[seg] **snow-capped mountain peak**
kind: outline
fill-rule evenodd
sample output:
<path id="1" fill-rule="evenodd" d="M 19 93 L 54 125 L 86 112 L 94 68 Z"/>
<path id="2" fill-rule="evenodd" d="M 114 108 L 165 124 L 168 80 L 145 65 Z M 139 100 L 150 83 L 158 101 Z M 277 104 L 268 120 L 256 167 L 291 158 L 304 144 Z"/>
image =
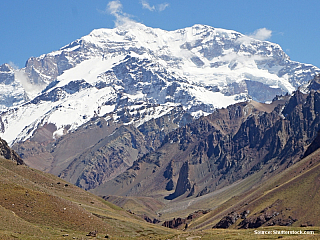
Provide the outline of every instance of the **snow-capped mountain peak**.
<path id="1" fill-rule="evenodd" d="M 58 135 L 75 129 L 94 116 L 105 116 L 112 113 L 116 116 L 125 108 L 131 108 L 143 104 L 159 107 L 166 111 L 178 104 L 193 116 L 205 115 L 213 112 L 215 108 L 225 107 L 236 102 L 252 99 L 263 102 L 272 100 L 274 96 L 293 91 L 316 75 L 320 70 L 312 65 L 294 62 L 284 53 L 279 45 L 269 42 L 254 39 L 237 32 L 198 24 L 188 28 L 171 31 L 151 28 L 139 23 L 133 23 L 128 27 L 122 26 L 112 29 L 96 29 L 89 34 L 63 47 L 59 50 L 28 60 L 24 69 L 19 70 L 20 76 L 26 77 L 29 85 L 21 84 L 21 88 L 33 100 L 27 103 L 28 99 L 18 100 L 13 104 L 7 106 L 4 100 L 0 102 L 4 110 L 1 115 L 2 137 L 11 143 L 29 138 L 37 127 L 50 123 L 54 124 Z M 0 82 L 6 82 L 10 77 L 17 80 L 17 75 L 4 64 L 0 71 Z M 133 118 L 132 123 L 139 124 L 153 116 L 149 115 Z M 14 111 L 9 108 L 13 105 L 17 106 Z M 31 84 L 32 88 L 26 88 Z"/>

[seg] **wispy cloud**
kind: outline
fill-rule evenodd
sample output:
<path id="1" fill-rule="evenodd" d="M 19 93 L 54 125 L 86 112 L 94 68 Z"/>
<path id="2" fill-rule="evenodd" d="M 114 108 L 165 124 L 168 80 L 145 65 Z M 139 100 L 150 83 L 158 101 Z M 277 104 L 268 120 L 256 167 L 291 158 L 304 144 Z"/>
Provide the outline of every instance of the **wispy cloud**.
<path id="1" fill-rule="evenodd" d="M 110 14 L 116 17 L 116 19 L 115 23 L 116 27 L 123 26 L 127 26 L 132 24 L 136 22 L 130 18 L 132 17 L 128 14 L 123 12 L 122 9 L 123 7 L 120 1 L 118 0 L 114 0 L 116 1 L 110 1 L 107 6 L 105 12 L 106 13 Z"/>
<path id="2" fill-rule="evenodd" d="M 111 14 L 114 15 L 118 15 L 122 13 L 122 5 L 120 1 L 118 0 L 114 1 L 111 1 L 108 3 L 106 11 Z"/>
<path id="3" fill-rule="evenodd" d="M 266 28 L 259 28 L 261 29 L 257 29 L 254 33 L 249 35 L 249 37 L 251 37 L 258 40 L 266 40 L 271 38 L 272 34 L 272 30 L 270 30 Z"/>
<path id="4" fill-rule="evenodd" d="M 19 68 L 14 62 L 10 61 L 8 64 L 15 70 L 18 70 Z"/>
<path id="5" fill-rule="evenodd" d="M 27 94 L 30 99 L 31 97 L 31 99 L 41 92 L 44 89 L 45 85 L 46 84 L 33 84 L 28 77 L 24 70 L 25 69 L 15 69 L 14 74 L 15 72 L 14 76 L 16 81 L 20 82 Z"/>
<path id="6" fill-rule="evenodd" d="M 141 3 L 143 8 L 146 9 L 151 10 L 149 11 L 154 11 L 155 10 L 155 6 L 153 5 L 154 6 L 150 6 L 150 4 L 145 0 L 141 0 L 140 3 Z"/>
<path id="7" fill-rule="evenodd" d="M 158 9 L 160 12 L 163 11 L 168 7 L 169 7 L 169 4 L 167 3 L 163 3 L 158 5 Z"/>
<path id="8" fill-rule="evenodd" d="M 131 25 L 138 23 L 131 18 L 135 17 L 124 12 L 123 11 L 123 6 L 120 0 L 113 0 L 108 3 L 106 8 L 105 11 L 99 11 L 105 14 L 109 14 L 113 15 L 116 19 L 115 22 L 115 26 L 118 27 L 130 28 Z M 148 0 L 140 0 L 140 2 L 143 8 L 148 10 L 151 11 L 156 11 L 160 12 L 165 10 L 170 5 L 167 3 L 158 4 L 157 6 L 149 4 Z"/>
<path id="9" fill-rule="evenodd" d="M 260 28 L 255 31 L 252 34 L 244 35 L 236 40 L 237 43 L 240 44 L 250 44 L 252 41 L 252 39 L 260 40 L 264 41 L 270 38 L 271 38 L 272 34 L 272 30 L 271 30 L 264 28 Z"/>
<path id="10" fill-rule="evenodd" d="M 148 9 L 150 11 L 156 11 L 160 12 L 164 11 L 168 6 L 169 8 L 169 4 L 167 3 L 163 3 L 156 5 L 158 6 L 152 5 L 151 6 L 147 0 L 140 0 L 140 2 L 142 6 L 144 9 Z"/>

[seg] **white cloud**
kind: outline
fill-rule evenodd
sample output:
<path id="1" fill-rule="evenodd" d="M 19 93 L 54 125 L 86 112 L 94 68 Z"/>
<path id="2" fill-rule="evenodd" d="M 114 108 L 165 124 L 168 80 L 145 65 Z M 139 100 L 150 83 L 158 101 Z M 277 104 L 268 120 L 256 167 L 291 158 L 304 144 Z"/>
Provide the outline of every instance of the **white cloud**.
<path id="1" fill-rule="evenodd" d="M 236 40 L 237 43 L 239 44 L 243 44 L 247 45 L 251 43 L 252 41 L 252 39 L 261 40 L 263 41 L 269 39 L 272 35 L 272 30 L 271 30 L 264 28 L 259 28 L 261 29 L 257 29 L 254 33 L 248 35 L 244 35 Z"/>
<path id="2" fill-rule="evenodd" d="M 116 15 L 122 12 L 122 5 L 120 1 L 118 0 L 114 1 L 112 1 L 108 3 L 107 8 L 107 12 L 113 15 Z"/>
<path id="3" fill-rule="evenodd" d="M 158 9 L 160 12 L 163 11 L 168 7 L 169 7 L 169 4 L 167 3 L 163 3 L 158 5 Z"/>
<path id="4" fill-rule="evenodd" d="M 132 21 L 132 16 L 122 11 L 123 6 L 120 0 L 113 0 L 108 3 L 106 9 L 103 13 L 111 14 L 111 15 L 115 16 L 116 20 L 115 23 L 116 27 L 120 27 L 129 28 L 134 24 L 136 24 L 136 23 L 133 19 Z M 160 12 L 165 10 L 169 5 L 168 3 L 163 3 L 156 6 L 152 5 L 149 4 L 148 0 L 139 0 L 142 5 L 142 7 L 151 11 L 158 11 Z"/>
<path id="5" fill-rule="evenodd" d="M 41 92 L 44 89 L 45 85 L 46 84 L 39 84 L 41 85 L 34 84 L 32 83 L 23 69 L 16 69 L 15 72 L 15 80 L 21 83 L 29 98 L 31 98 L 31 99 Z"/>
<path id="6" fill-rule="evenodd" d="M 270 38 L 271 38 L 272 34 L 272 30 L 270 30 L 265 28 L 262 28 L 258 29 L 252 34 L 248 36 L 251 37 L 255 39 L 262 40 L 266 40 Z"/>
<path id="7" fill-rule="evenodd" d="M 116 27 L 123 26 L 129 26 L 133 23 L 136 23 L 129 17 L 131 16 L 127 14 L 122 11 L 122 5 L 120 1 L 118 0 L 114 0 L 116 1 L 110 1 L 108 4 L 105 12 L 110 14 L 116 17 L 116 19 L 115 23 Z"/>
<path id="8" fill-rule="evenodd" d="M 8 63 L 14 70 L 18 70 L 19 68 L 16 64 L 11 61 Z"/>
<path id="9" fill-rule="evenodd" d="M 157 6 L 156 8 L 153 4 L 152 7 L 147 0 L 141 0 L 140 2 L 143 8 L 146 9 L 150 10 L 151 11 L 156 11 L 160 12 L 165 10 L 169 5 L 168 3 L 162 3 L 157 5 Z"/>
<path id="10" fill-rule="evenodd" d="M 154 6 L 150 6 L 150 4 L 145 0 L 141 0 L 140 3 L 141 3 L 143 8 L 146 9 L 151 10 L 149 11 L 154 11 L 155 10 L 155 6 L 153 5 Z"/>

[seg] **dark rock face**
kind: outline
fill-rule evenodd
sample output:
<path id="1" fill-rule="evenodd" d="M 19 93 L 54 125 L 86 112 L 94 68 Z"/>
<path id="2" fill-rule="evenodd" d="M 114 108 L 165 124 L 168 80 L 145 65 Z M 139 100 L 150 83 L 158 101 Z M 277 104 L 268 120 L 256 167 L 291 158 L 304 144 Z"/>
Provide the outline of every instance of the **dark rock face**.
<path id="1" fill-rule="evenodd" d="M 278 200 L 271 205 L 263 210 L 259 213 L 254 214 L 254 215 L 244 219 L 244 220 L 239 223 L 238 227 L 241 228 L 245 229 L 250 228 L 256 228 L 260 227 L 264 225 L 271 226 L 277 225 L 278 226 L 290 226 L 295 222 L 298 220 L 290 216 L 286 216 L 284 215 L 282 210 L 278 211 L 277 208 L 281 201 Z"/>
<path id="2" fill-rule="evenodd" d="M 178 218 L 177 219 L 173 218 L 175 219 L 168 221 L 166 221 L 161 225 L 168 228 L 178 228 L 180 225 L 185 224 L 186 224 L 186 219 Z"/>
<path id="3" fill-rule="evenodd" d="M 154 218 L 153 220 L 149 217 L 145 215 L 143 215 L 142 218 L 147 222 L 155 224 L 160 223 L 160 221 L 158 219 Z"/>
<path id="4" fill-rule="evenodd" d="M 272 212 L 265 212 L 260 215 L 256 217 L 243 220 L 240 224 L 240 228 L 245 228 L 243 229 L 252 228 L 257 228 L 261 226 L 270 220 L 274 218 L 279 215 L 279 212 L 274 211 Z"/>
<path id="5" fill-rule="evenodd" d="M 0 156 L 1 156 L 7 159 L 12 160 L 17 162 L 17 165 L 21 165 L 24 164 L 23 160 L 21 159 L 17 153 L 10 149 L 10 148 L 7 143 L 7 142 L 0 138 Z"/>
<path id="6" fill-rule="evenodd" d="M 54 88 L 54 89 L 50 91 L 46 91 L 44 90 L 42 94 L 33 99 L 29 104 L 36 104 L 40 102 L 41 101 L 48 101 L 55 102 L 65 97 L 67 93 L 69 94 L 73 94 L 80 91 L 82 89 L 93 87 L 92 85 L 88 83 L 84 80 L 79 80 L 75 81 L 70 82 L 66 85 L 62 87 Z M 47 86 L 48 90 L 58 83 L 59 82 L 53 81 L 53 82 Z"/>
<path id="7" fill-rule="evenodd" d="M 320 95 L 318 92 L 311 92 L 308 96 L 298 91 L 291 98 L 281 113 L 277 107 L 271 113 L 261 112 L 256 114 L 252 113 L 246 117 L 244 114 L 248 110 L 248 106 L 239 104 L 228 108 L 229 119 L 223 118 L 227 126 L 217 126 L 218 118 L 218 113 L 208 116 L 208 121 L 202 120 L 191 124 L 168 135 L 168 141 L 179 142 L 180 149 L 185 150 L 192 146 L 192 155 L 189 159 L 194 168 L 200 168 L 205 163 L 208 167 L 207 175 L 211 174 L 216 180 L 216 185 L 228 181 L 229 183 L 258 171 L 264 166 L 273 162 L 273 165 L 283 166 L 285 167 L 299 160 L 310 140 L 314 139 L 320 127 L 319 107 Z M 213 189 L 210 185 L 207 185 L 200 189 L 199 196 Z M 189 180 L 197 183 L 200 179 L 191 179 Z M 242 123 L 236 127 L 236 122 Z M 192 131 L 193 136 L 189 135 Z"/>
<path id="8" fill-rule="evenodd" d="M 245 210 L 240 214 L 241 218 L 242 219 L 246 219 L 246 218 L 250 212 L 250 210 Z"/>
<path id="9" fill-rule="evenodd" d="M 182 195 L 186 192 L 191 190 L 191 184 L 189 178 L 189 166 L 188 162 L 185 162 L 182 166 L 180 170 L 179 177 L 177 183 L 176 188 L 174 193 L 166 197 L 166 199 L 171 200 Z"/>
<path id="10" fill-rule="evenodd" d="M 95 237 L 97 237 L 98 231 L 97 230 L 89 232 L 86 236 Z"/>
<path id="11" fill-rule="evenodd" d="M 191 221 L 196 219 L 208 213 L 210 211 L 208 210 L 199 210 L 195 212 L 190 214 L 187 218 L 179 218 L 166 221 L 162 224 L 162 226 L 170 228 L 179 228 L 183 225 L 185 226 L 185 230 L 188 226 L 188 222 L 189 224 Z"/>
<path id="12" fill-rule="evenodd" d="M 238 212 L 232 212 L 222 218 L 213 228 L 228 228 L 236 223 L 239 218 L 244 219 L 239 223 L 238 223 L 236 227 L 242 229 L 254 228 L 258 228 L 262 226 L 290 226 L 298 220 L 290 216 L 286 216 L 283 212 L 283 210 L 278 210 L 278 206 L 281 205 L 281 201 L 277 200 L 271 205 L 259 212 L 253 215 L 248 217 L 251 211 L 247 209 L 243 211 L 239 214 Z"/>
<path id="13" fill-rule="evenodd" d="M 171 178 L 167 184 L 165 189 L 168 191 L 170 191 L 174 189 L 174 184 L 172 179 Z"/>
<path id="14" fill-rule="evenodd" d="M 316 75 L 312 80 L 310 80 L 307 86 L 307 90 L 309 91 L 313 90 L 315 91 L 319 91 L 320 89 L 320 75 Z"/>
<path id="15" fill-rule="evenodd" d="M 224 228 L 224 229 L 228 228 L 232 225 L 236 223 L 235 222 L 240 218 L 240 215 L 239 214 L 235 212 L 231 212 L 231 213 L 221 219 L 213 228 Z"/>
<path id="16" fill-rule="evenodd" d="M 315 139 L 314 140 L 307 149 L 306 152 L 305 152 L 303 157 L 306 157 L 315 151 L 320 148 L 320 131 L 319 131 Z"/>

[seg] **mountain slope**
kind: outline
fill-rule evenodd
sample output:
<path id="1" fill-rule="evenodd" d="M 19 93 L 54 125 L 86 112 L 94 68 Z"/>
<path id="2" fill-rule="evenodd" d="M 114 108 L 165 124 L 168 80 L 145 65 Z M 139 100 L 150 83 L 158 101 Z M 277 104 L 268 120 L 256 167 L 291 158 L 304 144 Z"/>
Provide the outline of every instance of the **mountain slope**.
<path id="1" fill-rule="evenodd" d="M 91 194 L 60 179 L 53 175 L 44 173 L 30 168 L 25 165 L 17 165 L 15 161 L 5 159 L 0 157 L 0 188 L 1 192 L 0 201 L 0 233 L 1 239 L 21 238 L 22 239 L 59 239 L 65 236 L 80 238 L 85 237 L 89 232 L 98 231 L 98 237 L 103 237 L 107 235 L 117 238 L 121 236 L 125 237 L 143 239 L 144 232 L 148 232 L 152 236 L 157 236 L 171 232 L 160 227 L 148 225 L 145 221 Z"/>
<path id="2" fill-rule="evenodd" d="M 110 115 L 106 117 L 95 117 L 80 127 L 75 131 L 68 133 L 54 141 L 51 137 L 55 129 L 53 125 L 46 125 L 38 129 L 32 138 L 28 141 L 15 144 L 13 149 L 22 156 L 27 165 L 59 176 L 85 189 L 90 189 L 116 176 L 126 170 L 137 158 L 150 151 L 157 149 L 161 144 L 166 134 L 174 129 L 191 121 L 193 117 L 183 111 L 181 105 L 175 108 L 169 107 L 167 111 L 159 112 L 159 117 L 156 119 L 152 119 L 142 124 L 138 127 L 125 124 L 140 115 L 147 117 L 152 112 L 159 111 L 159 107 L 145 106 L 141 105 L 138 111 L 131 111 L 125 108 L 125 113 L 115 121 L 116 116 Z"/>
<path id="3" fill-rule="evenodd" d="M 139 159 L 125 172 L 114 179 L 103 184 L 91 191 L 97 194 L 108 195 L 153 196 L 157 198 L 179 201 L 188 198 L 196 198 L 222 188 L 262 170 L 265 177 L 281 171 L 300 160 L 308 146 L 315 137 L 320 125 L 319 110 L 320 93 L 313 91 L 307 95 L 298 91 L 291 96 L 286 96 L 274 101 L 272 106 L 265 105 L 264 109 L 269 108 L 269 112 L 259 111 L 259 103 L 243 103 L 230 106 L 226 109 L 218 110 L 214 113 L 193 122 L 168 134 L 163 144 L 158 150 Z"/>
<path id="4" fill-rule="evenodd" d="M 317 150 L 299 162 L 280 173 L 275 175 L 249 191 L 234 197 L 206 216 L 194 222 L 189 226 L 192 228 L 210 228 L 214 226 L 217 228 L 254 228 L 278 225 L 283 226 L 294 226 L 298 227 L 319 226 L 319 220 L 316 213 L 320 206 L 318 202 L 319 195 L 318 187 L 320 151 Z M 234 215 L 235 222 L 226 221 L 228 215 Z M 246 212 L 245 217 L 240 217 L 242 212 Z"/>

